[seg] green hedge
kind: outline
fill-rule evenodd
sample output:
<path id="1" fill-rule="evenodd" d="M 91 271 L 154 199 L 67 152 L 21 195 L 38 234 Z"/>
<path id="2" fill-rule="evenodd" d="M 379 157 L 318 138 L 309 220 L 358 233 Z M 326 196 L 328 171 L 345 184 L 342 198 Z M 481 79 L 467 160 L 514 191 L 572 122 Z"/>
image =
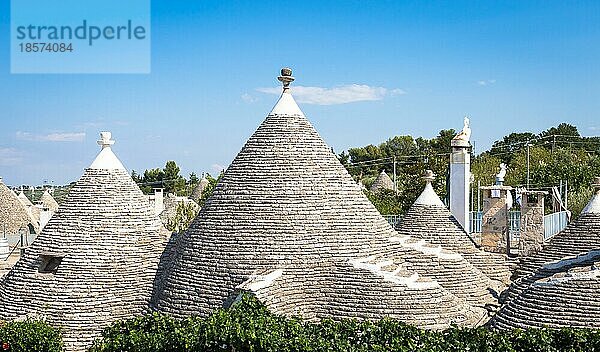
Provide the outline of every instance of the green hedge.
<path id="1" fill-rule="evenodd" d="M 59 329 L 53 328 L 43 321 L 31 320 L 24 321 L 10 322 L 0 322 L 0 351 L 23 352 L 59 352 L 63 350 L 63 345 Z"/>
<path id="2" fill-rule="evenodd" d="M 521 351 L 600 351 L 600 331 L 588 329 L 541 329 L 502 331 L 495 331 L 485 328 L 453 328 L 442 331 L 431 331 L 419 329 L 396 321 L 385 319 L 375 323 L 346 320 L 339 322 L 325 320 L 318 324 L 306 323 L 298 319 L 281 317 L 273 314 L 253 298 L 247 296 L 230 309 L 218 311 L 206 318 L 193 317 L 183 320 L 176 320 L 166 315 L 157 313 L 114 324 L 103 332 L 103 338 L 92 347 L 91 352 L 111 352 L 124 351 L 137 352 L 162 351 L 166 352 L 191 351 L 378 351 Z"/>

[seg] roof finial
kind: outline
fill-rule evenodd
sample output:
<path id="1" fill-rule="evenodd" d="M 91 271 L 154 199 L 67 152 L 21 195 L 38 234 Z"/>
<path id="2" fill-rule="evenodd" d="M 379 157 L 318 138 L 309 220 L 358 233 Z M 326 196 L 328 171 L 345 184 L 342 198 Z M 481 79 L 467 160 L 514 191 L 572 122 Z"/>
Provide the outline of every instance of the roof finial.
<path id="1" fill-rule="evenodd" d="M 281 74 L 278 78 L 279 81 L 283 83 L 283 92 L 287 92 L 289 89 L 289 85 L 296 79 L 292 76 L 292 72 L 291 68 L 286 67 L 281 69 Z"/>
<path id="2" fill-rule="evenodd" d="M 101 132 L 100 135 L 100 140 L 97 141 L 98 144 L 104 149 L 113 145 L 116 142 L 113 140 L 111 140 L 111 132 Z"/>
<path id="3" fill-rule="evenodd" d="M 427 183 L 432 183 L 435 179 L 435 175 L 432 170 L 426 170 L 421 178 Z"/>

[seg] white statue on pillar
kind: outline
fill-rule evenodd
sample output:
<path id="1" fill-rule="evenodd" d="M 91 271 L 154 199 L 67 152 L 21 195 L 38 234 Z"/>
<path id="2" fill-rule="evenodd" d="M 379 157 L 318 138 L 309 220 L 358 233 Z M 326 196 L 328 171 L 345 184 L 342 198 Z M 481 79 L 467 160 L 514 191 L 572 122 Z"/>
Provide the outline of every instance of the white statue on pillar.
<path id="1" fill-rule="evenodd" d="M 466 116 L 465 115 L 464 122 L 464 123 L 462 131 L 457 134 L 452 140 L 452 145 L 455 146 L 469 146 L 470 136 L 471 136 L 470 119 Z"/>
<path id="2" fill-rule="evenodd" d="M 496 176 L 496 182 L 499 184 L 503 184 L 507 171 L 507 167 L 505 163 L 501 163 L 500 166 L 500 170 L 498 174 Z"/>

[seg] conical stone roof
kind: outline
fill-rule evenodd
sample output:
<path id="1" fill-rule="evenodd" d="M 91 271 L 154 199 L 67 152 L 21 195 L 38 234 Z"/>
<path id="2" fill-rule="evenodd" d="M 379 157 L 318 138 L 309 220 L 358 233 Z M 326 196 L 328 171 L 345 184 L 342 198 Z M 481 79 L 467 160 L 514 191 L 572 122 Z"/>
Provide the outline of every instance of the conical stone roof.
<path id="1" fill-rule="evenodd" d="M 33 204 L 29 199 L 24 193 L 25 192 L 21 191 L 20 192 L 18 196 L 18 197 L 22 204 L 27 207 L 32 207 L 33 205 Z"/>
<path id="2" fill-rule="evenodd" d="M 575 222 L 571 223 L 562 231 L 545 243 L 540 251 L 526 258 L 522 258 L 513 277 L 514 281 L 503 297 L 503 303 L 507 305 L 529 289 L 531 285 L 538 281 L 543 280 L 551 276 L 581 265 L 579 262 L 586 264 L 586 260 L 600 249 L 600 201 L 600 181 L 597 177 L 595 186 L 597 190 L 585 209 Z"/>
<path id="3" fill-rule="evenodd" d="M 522 259 L 515 273 L 515 279 L 531 274 L 540 267 L 546 263 L 560 260 L 564 258 L 573 257 L 596 249 L 600 249 L 600 177 L 597 177 L 593 186 L 595 189 L 595 193 L 576 221 L 570 224 L 561 232 L 554 236 L 544 244 L 541 250 L 533 255 Z"/>
<path id="4" fill-rule="evenodd" d="M 39 226 L 40 218 L 40 208 L 33 205 L 33 204 L 29 199 L 24 193 L 25 192 L 21 191 L 18 196 L 18 197 L 21 202 L 25 207 L 27 210 L 31 220 L 35 225 Z"/>
<path id="5" fill-rule="evenodd" d="M 27 229 L 30 224 L 37 230 L 37 225 L 31 216 L 26 207 L 14 192 L 5 185 L 0 177 L 0 234 L 3 234 L 5 230 L 7 234 L 16 234 L 22 229 Z"/>
<path id="6" fill-rule="evenodd" d="M 427 170 L 423 178 L 426 182 L 425 189 L 396 226 L 396 230 L 398 233 L 424 239 L 432 244 L 439 245 L 445 248 L 461 254 L 464 258 L 490 278 L 498 282 L 497 289 L 501 290 L 510 284 L 511 272 L 505 255 L 485 252 L 477 248 L 474 242 L 443 203 L 432 187 L 434 176 L 432 170 Z"/>
<path id="7" fill-rule="evenodd" d="M 393 191 L 395 189 L 393 181 L 387 174 L 383 169 L 369 189 L 371 190 L 369 191 L 376 192 L 383 190 L 391 190 Z"/>
<path id="8" fill-rule="evenodd" d="M 600 328 L 600 250 L 594 250 L 573 258 L 563 260 L 545 265 L 526 277 L 522 277 L 515 285 L 520 287 L 518 294 L 507 303 L 502 308 L 490 322 L 491 326 L 502 329 L 511 328 L 549 327 L 554 328 L 570 327 L 587 328 Z"/>
<path id="9" fill-rule="evenodd" d="M 103 132 L 103 149 L 94 162 L 71 189 L 65 202 L 21 258 L 0 284 L 0 319 L 9 320 L 29 315 L 44 316 L 52 325 L 62 327 L 66 351 L 85 351 L 94 339 L 99 337 L 101 330 L 116 320 L 130 318 L 147 310 L 160 257 L 166 243 L 168 234 L 151 208 L 146 198 L 111 150 L 110 136 Z"/>
<path id="10" fill-rule="evenodd" d="M 59 209 L 59 205 L 56 201 L 48 191 L 49 190 L 45 190 L 40 199 L 40 201 L 44 208 L 48 208 L 50 211 L 55 212 Z"/>
<path id="11" fill-rule="evenodd" d="M 206 188 L 207 186 L 208 188 L 209 183 L 208 179 L 203 175 L 203 176 L 196 187 L 194 189 L 190 198 L 197 203 L 198 203 L 201 198 L 202 198 L 202 194 Z"/>
<path id="12" fill-rule="evenodd" d="M 374 208 L 300 110 L 288 90 L 284 89 L 283 94 L 271 112 L 247 142 L 223 175 L 213 194 L 186 233 L 179 238 L 165 276 L 155 298 L 156 309 L 181 317 L 196 314 L 206 315 L 234 300 L 239 291 L 251 291 L 258 295 L 277 312 L 286 313 L 297 310 L 306 318 L 341 317 L 374 318 L 394 316 L 425 327 L 436 328 L 450 324 L 473 325 L 485 318 L 485 312 L 473 306 L 483 306 L 489 298 L 490 280 L 458 254 L 427 244 L 424 240 L 398 235 Z M 439 305 L 433 310 L 434 300 L 435 296 Z M 416 297 L 430 297 L 420 302 Z"/>

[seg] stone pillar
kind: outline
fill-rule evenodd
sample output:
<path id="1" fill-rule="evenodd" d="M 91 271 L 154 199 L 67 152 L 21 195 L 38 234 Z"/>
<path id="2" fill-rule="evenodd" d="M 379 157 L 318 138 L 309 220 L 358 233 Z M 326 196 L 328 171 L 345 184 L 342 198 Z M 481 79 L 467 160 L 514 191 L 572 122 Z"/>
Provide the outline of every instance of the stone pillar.
<path id="1" fill-rule="evenodd" d="M 465 231 L 470 232 L 469 219 L 469 213 L 470 179 L 471 175 L 470 170 L 470 145 L 468 141 L 460 140 L 451 140 L 452 152 L 450 156 L 450 211 L 462 226 Z"/>
<path id="2" fill-rule="evenodd" d="M 544 196 L 548 193 L 544 191 L 521 191 L 521 222 L 519 244 L 519 256 L 528 256 L 533 254 L 541 249 L 544 241 Z"/>
<path id="3" fill-rule="evenodd" d="M 495 186 L 481 187 L 483 194 L 483 207 L 482 226 L 481 245 L 487 251 L 499 253 L 504 253 L 508 254 L 507 245 L 507 239 L 509 227 L 508 216 L 507 194 L 512 190 L 512 187 L 500 185 Z"/>

